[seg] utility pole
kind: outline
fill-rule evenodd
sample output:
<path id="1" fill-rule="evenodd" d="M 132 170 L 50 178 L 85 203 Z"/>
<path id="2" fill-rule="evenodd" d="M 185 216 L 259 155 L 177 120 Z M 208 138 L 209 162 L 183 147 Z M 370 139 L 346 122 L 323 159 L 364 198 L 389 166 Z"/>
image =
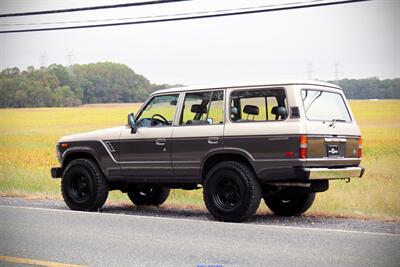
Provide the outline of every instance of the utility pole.
<path id="1" fill-rule="evenodd" d="M 308 80 L 312 80 L 313 72 L 313 63 L 310 62 L 309 61 L 307 70 L 308 74 Z"/>
<path id="2" fill-rule="evenodd" d="M 39 58 L 40 62 L 40 66 L 43 67 L 47 66 L 46 65 L 47 57 L 45 50 L 44 52 L 41 52 Z"/>
<path id="3" fill-rule="evenodd" d="M 334 80 L 337 81 L 339 80 L 339 65 L 340 65 L 339 63 L 335 63 L 334 66 Z"/>
<path id="4" fill-rule="evenodd" d="M 74 51 L 72 50 L 67 50 L 66 59 L 67 57 L 67 62 L 68 66 L 72 66 L 74 61 L 75 55 L 74 56 Z"/>

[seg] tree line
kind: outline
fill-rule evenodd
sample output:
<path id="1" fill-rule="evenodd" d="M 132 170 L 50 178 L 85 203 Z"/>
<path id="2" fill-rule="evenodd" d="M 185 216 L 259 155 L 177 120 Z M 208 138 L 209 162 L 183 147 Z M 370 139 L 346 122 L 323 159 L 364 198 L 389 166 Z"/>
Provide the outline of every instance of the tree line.
<path id="1" fill-rule="evenodd" d="M 17 68 L 9 68 L 5 69 L 0 72 L 0 108 L 41 107 L 78 106 L 83 104 L 94 103 L 116 103 L 141 102 L 145 100 L 150 93 L 156 90 L 172 87 L 174 85 L 163 84 L 159 85 L 150 83 L 144 76 L 137 74 L 126 65 L 107 62 L 100 63 L 79 65 L 78 64 L 68 67 L 56 64 L 37 69 L 30 67 L 22 71 Z"/>
<path id="2" fill-rule="evenodd" d="M 375 77 L 371 78 L 361 79 L 343 79 L 336 81 L 329 81 L 332 83 L 336 84 L 342 88 L 347 98 L 352 99 L 396 99 L 400 98 L 400 78 L 391 79 L 387 79 L 381 80 Z"/>
<path id="3" fill-rule="evenodd" d="M 56 64 L 37 69 L 30 67 L 22 71 L 17 68 L 6 68 L 0 72 L 0 108 L 77 106 L 90 103 L 106 103 L 143 102 L 152 91 L 182 85 L 153 84 L 145 77 L 136 73 L 126 65 L 108 62 L 92 64 L 75 65 L 68 67 Z M 374 78 L 366 79 L 344 79 L 332 82 L 343 88 L 347 97 L 355 99 L 381 98 L 400 98 L 400 78 L 381 80 Z"/>

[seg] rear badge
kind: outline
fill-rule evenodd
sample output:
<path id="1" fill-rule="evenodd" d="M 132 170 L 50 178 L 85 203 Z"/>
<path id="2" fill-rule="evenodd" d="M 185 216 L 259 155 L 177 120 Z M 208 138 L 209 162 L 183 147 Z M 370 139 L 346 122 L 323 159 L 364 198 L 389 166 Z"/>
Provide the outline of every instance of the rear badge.
<path id="1" fill-rule="evenodd" d="M 338 145 L 328 145 L 327 147 L 328 157 L 335 157 L 339 156 L 339 149 Z"/>

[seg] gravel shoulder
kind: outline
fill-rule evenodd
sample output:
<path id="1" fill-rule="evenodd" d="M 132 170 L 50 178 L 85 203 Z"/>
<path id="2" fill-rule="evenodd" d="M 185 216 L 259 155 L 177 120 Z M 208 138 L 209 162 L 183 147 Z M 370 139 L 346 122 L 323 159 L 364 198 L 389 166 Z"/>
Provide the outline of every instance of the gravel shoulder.
<path id="1" fill-rule="evenodd" d="M 257 214 L 249 221 L 244 223 L 252 224 L 273 225 L 293 227 L 318 228 L 337 230 L 371 232 L 395 234 L 400 234 L 400 221 L 386 221 L 358 219 L 340 218 L 334 218 L 306 215 L 295 217 L 281 217 L 268 214 L 268 215 Z M 98 212 L 114 214 L 121 214 L 137 216 L 146 216 L 172 218 L 178 218 L 194 220 L 209 221 L 214 221 L 207 211 L 185 208 L 179 208 L 166 206 L 156 207 L 137 207 L 129 204 L 121 203 L 108 203 Z M 52 209 L 69 210 L 63 201 L 53 200 L 30 199 L 11 197 L 0 197 L 0 205 L 5 206 L 26 207 Z"/>

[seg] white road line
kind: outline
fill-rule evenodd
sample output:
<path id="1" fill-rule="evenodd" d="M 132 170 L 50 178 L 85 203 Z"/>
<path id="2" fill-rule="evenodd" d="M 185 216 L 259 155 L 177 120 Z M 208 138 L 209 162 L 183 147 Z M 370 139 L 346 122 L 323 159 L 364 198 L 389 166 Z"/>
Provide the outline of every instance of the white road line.
<path id="1" fill-rule="evenodd" d="M 198 223 L 217 224 L 221 225 L 226 224 L 234 225 L 239 227 L 246 226 L 244 227 L 250 226 L 272 228 L 286 229 L 299 230 L 320 231 L 340 233 L 353 234 L 359 234 L 376 235 L 383 236 L 400 237 L 400 234 L 374 232 L 351 230 L 337 229 L 305 227 L 299 226 L 286 226 L 280 225 L 262 224 L 238 223 L 223 222 L 204 220 L 199 220 L 184 218 L 159 217 L 155 216 L 143 215 L 119 214 L 112 213 L 92 212 L 88 212 L 69 210 L 53 209 L 49 208 L 31 207 L 18 206 L 4 205 L 0 205 L 0 208 L 13 209 L 17 208 L 18 209 L 38 210 L 47 211 L 83 214 L 90 216 L 122 216 L 128 218 L 151 219 L 165 220 L 172 221 L 188 221 Z"/>

